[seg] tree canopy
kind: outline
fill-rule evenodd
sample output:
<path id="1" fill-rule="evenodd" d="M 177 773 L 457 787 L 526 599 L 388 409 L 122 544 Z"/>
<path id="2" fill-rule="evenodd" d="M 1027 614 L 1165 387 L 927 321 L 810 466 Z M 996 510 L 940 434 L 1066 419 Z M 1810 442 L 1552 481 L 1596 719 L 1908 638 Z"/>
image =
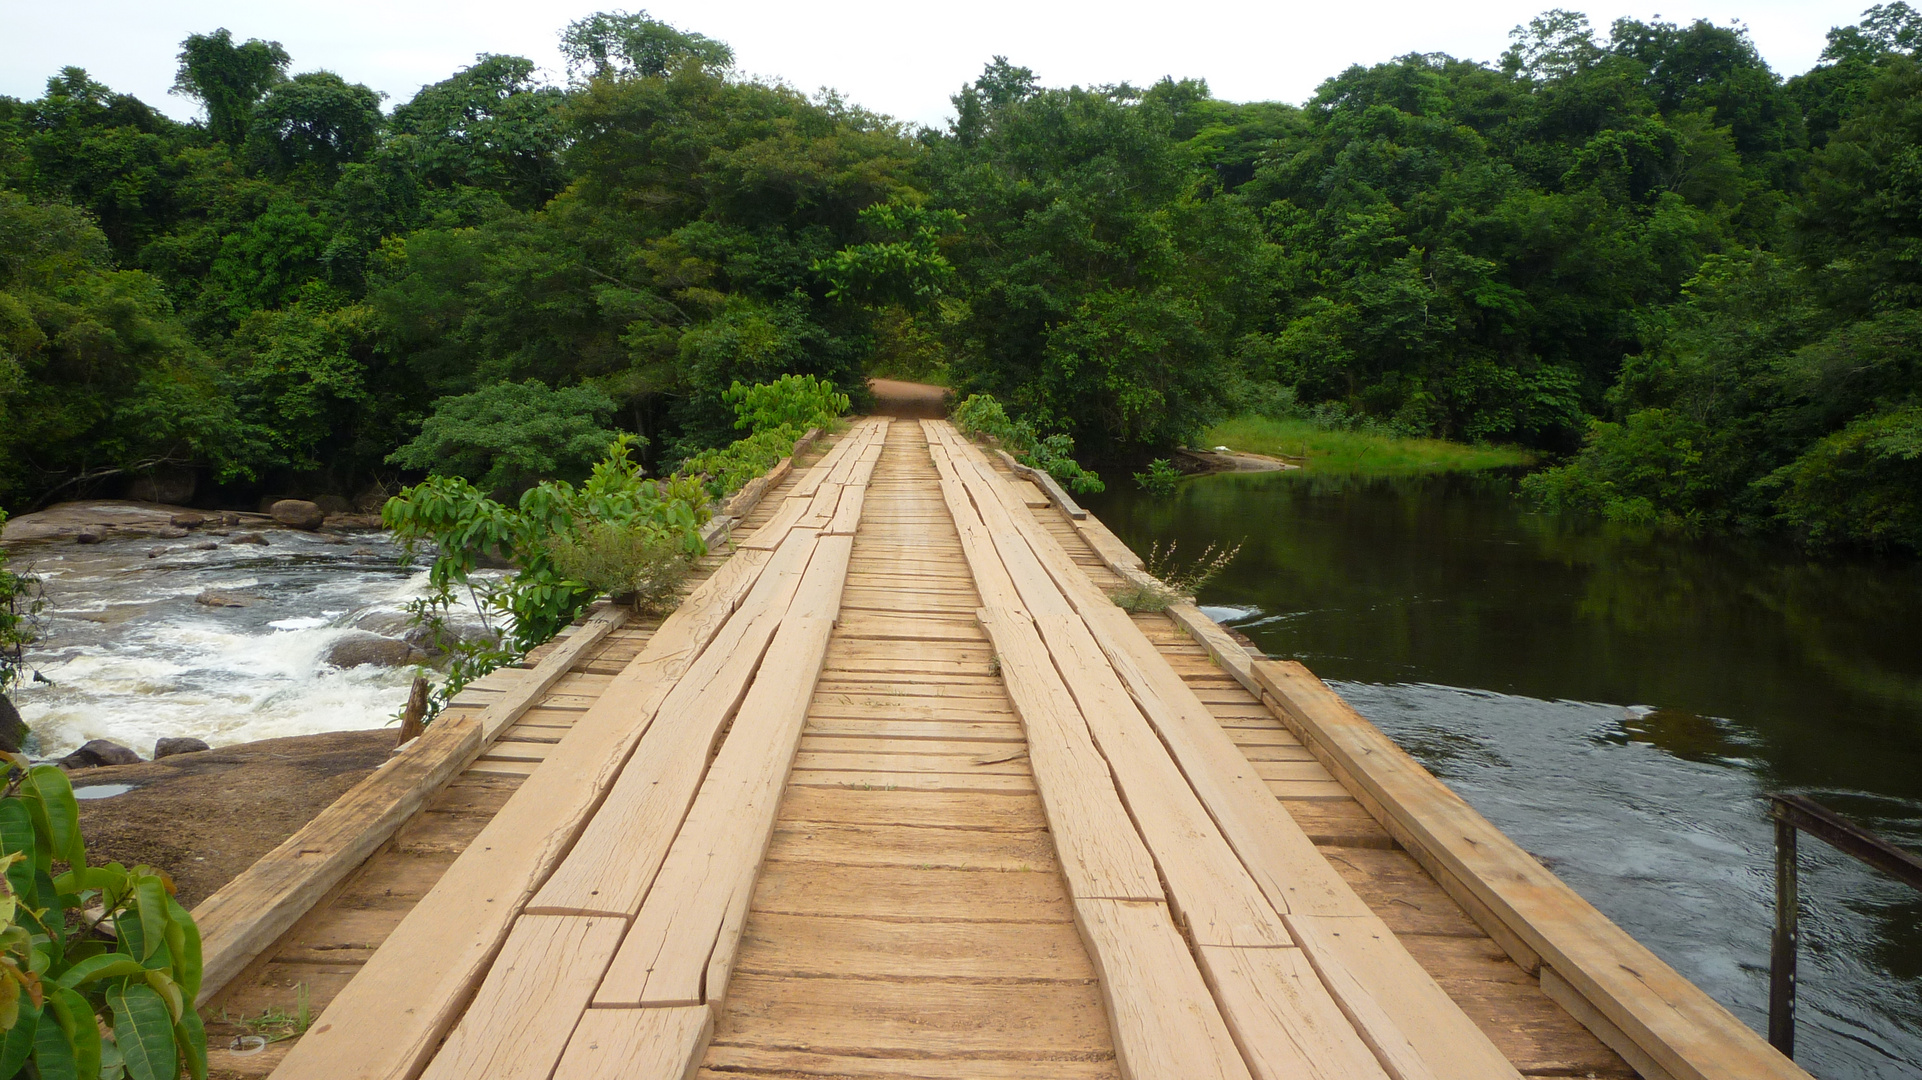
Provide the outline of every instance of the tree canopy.
<path id="1" fill-rule="evenodd" d="M 1831 31 L 1817 67 L 1787 79 L 1770 70 L 1740 26 L 1621 19 L 1603 30 L 1571 11 L 1545 11 L 1488 62 L 1424 53 L 1334 73 L 1304 104 L 1222 102 L 1201 79 L 1058 88 L 1001 56 L 955 93 L 950 123 L 916 130 L 844 100 L 741 75 L 726 44 L 634 11 L 594 14 L 564 29 L 558 83 L 521 56 L 487 55 L 402 102 L 221 28 L 180 43 L 175 89 L 203 110 L 183 124 L 68 67 L 35 100 L 0 99 L 0 503 L 100 490 L 162 464 L 191 467 L 236 498 L 281 491 L 352 490 L 427 467 L 506 489 L 581 467 L 592 442 L 631 432 L 654 469 L 732 441 L 731 388 L 805 374 L 860 399 L 871 372 L 930 374 L 1003 403 L 1013 419 L 1095 458 L 1141 462 L 1233 413 L 1295 409 L 1365 418 L 1408 434 L 1524 444 L 1548 456 L 1529 489 L 1543 504 L 1692 528 L 1784 529 L 1813 542 L 1921 548 L 1916 335 L 1922 287 L 1912 250 L 1922 241 L 1922 16 L 1898 1 Z"/>

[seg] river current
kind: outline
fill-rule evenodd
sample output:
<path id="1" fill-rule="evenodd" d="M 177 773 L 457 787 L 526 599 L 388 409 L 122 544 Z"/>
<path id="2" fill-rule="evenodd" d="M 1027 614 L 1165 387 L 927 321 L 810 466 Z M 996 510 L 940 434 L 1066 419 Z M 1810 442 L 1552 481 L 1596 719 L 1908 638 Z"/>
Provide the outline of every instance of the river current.
<path id="1" fill-rule="evenodd" d="M 15 700 L 31 729 L 27 752 L 40 757 L 60 756 L 92 738 L 111 739 L 150 757 L 160 736 L 193 736 L 215 745 L 385 725 L 404 704 L 414 669 L 362 666 L 341 670 L 326 662 L 329 648 L 342 638 L 372 630 L 391 634 L 402 625 L 404 603 L 425 590 L 426 572 L 381 533 L 336 538 L 276 529 L 265 534 L 268 544 L 203 547 L 212 537 L 174 541 L 125 537 L 96 544 L 22 544 L 13 549 L 13 568 L 40 576 L 47 605 L 27 664 L 47 680 L 21 686 Z M 216 607 L 196 602 L 209 589 L 245 605 Z"/>
<path id="2" fill-rule="evenodd" d="M 1211 614 L 1245 633 L 1270 655 L 1301 660 L 1478 809 L 1599 908 L 1759 1031 L 1766 1031 L 1768 954 L 1773 905 L 1772 833 L 1764 793 L 1802 792 L 1913 850 L 1922 849 L 1922 568 L 1913 562 L 1815 559 L 1773 544 L 1654 537 L 1528 513 L 1503 476 L 1360 479 L 1292 473 L 1194 477 L 1169 497 L 1151 498 L 1124 481 L 1086 504 L 1139 552 L 1157 543 L 1191 559 L 1210 543 L 1244 544 L 1239 559 L 1198 598 Z M 1825 1080 L 1896 1080 L 1922 1072 L 1922 896 L 1805 836 L 1801 844 L 1802 930 L 1797 1061 Z"/>

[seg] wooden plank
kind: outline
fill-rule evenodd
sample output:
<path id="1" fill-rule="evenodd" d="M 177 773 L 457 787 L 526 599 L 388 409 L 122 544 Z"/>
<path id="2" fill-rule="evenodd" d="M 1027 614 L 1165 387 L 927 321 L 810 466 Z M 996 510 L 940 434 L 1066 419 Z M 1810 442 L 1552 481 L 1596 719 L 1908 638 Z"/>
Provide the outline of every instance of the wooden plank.
<path id="1" fill-rule="evenodd" d="M 702 655 L 741 600 L 759 585 L 768 554 L 741 551 L 706 580 L 664 621 L 638 658 L 612 682 L 563 739 L 553 761 L 528 778 L 349 984 L 324 1010 L 277 1070 L 282 1080 L 406 1080 L 414 1075 L 463 1010 L 529 896 L 571 846 L 679 677 Z"/>
<path id="2" fill-rule="evenodd" d="M 1387 1080 L 1387 1074 L 1327 992 L 1300 948 L 1245 948 L 1202 945 L 1195 949 L 1201 970 L 1217 999 L 1253 1003 L 1224 1015 L 1255 1080 Z"/>
<path id="3" fill-rule="evenodd" d="M 1075 898 L 1073 905 L 1078 926 L 1100 975 L 1101 988 L 1122 1075 L 1130 1080 L 1241 1080 L 1251 1075 L 1164 903 Z"/>
<path id="4" fill-rule="evenodd" d="M 757 911 L 736 965 L 739 973 L 810 978 L 832 977 L 857 972 L 865 979 L 1088 980 L 1096 976 L 1074 926 L 1067 921 L 1003 923 L 791 914 Z"/>
<path id="5" fill-rule="evenodd" d="M 662 1006 L 702 1004 L 704 976 L 727 912 L 746 903 L 769 842 L 806 717 L 807 705 L 829 641 L 849 557 L 851 537 L 830 535 L 819 540 L 807 574 L 730 729 L 621 948 L 594 998 L 598 1008 L 628 1004 Z"/>
<path id="6" fill-rule="evenodd" d="M 1680 1080 L 1732 1080 L 1742 1078 L 1798 1080 L 1808 1074 L 1768 1045 L 1761 1037 L 1603 915 L 1486 820 L 1299 664 L 1261 660 L 1252 667 L 1271 700 L 1317 749 L 1327 752 L 1392 820 L 1388 825 L 1442 871 L 1437 878 L 1472 895 L 1480 907 L 1552 968 L 1563 984 L 1610 1024 L 1613 1031 L 1590 1029 L 1619 1052 L 1632 1052 Z"/>
<path id="7" fill-rule="evenodd" d="M 492 742 L 503 730 L 531 708 L 591 649 L 610 633 L 624 625 L 632 613 L 632 609 L 607 603 L 596 610 L 530 671 L 480 714 L 482 745 Z"/>
<path id="8" fill-rule="evenodd" d="M 316 903 L 383 844 L 435 794 L 469 764 L 482 748 L 480 721 L 463 717 L 441 719 L 331 804 L 312 821 L 197 906 L 192 914 L 203 935 L 203 985 L 195 1004 L 207 1002 L 306 914 Z"/>
<path id="9" fill-rule="evenodd" d="M 572 850 L 528 905 L 528 912 L 552 914 L 603 914 L 631 918 L 637 911 L 697 791 L 718 737 L 743 699 L 815 551 L 816 539 L 812 533 L 794 532 L 778 550 L 759 583 L 701 659 L 678 682 L 659 708 L 675 722 L 651 727 Z"/>
<path id="10" fill-rule="evenodd" d="M 1224 833 L 1235 829 L 1235 851 L 1258 878 L 1274 909 L 1310 918 L 1341 917 L 1348 933 L 1301 933 L 1292 918 L 1287 927 L 1323 976 L 1322 981 L 1350 1016 L 1372 1015 L 1372 1027 L 1364 1030 L 1403 1080 L 1419 1074 L 1456 1078 L 1516 1075 L 1499 1051 L 1381 925 L 1274 799 L 1266 795 L 1263 771 L 1278 773 L 1283 783 L 1334 782 L 1315 764 L 1251 765 L 1131 619 L 1097 590 L 1051 535 L 1042 530 L 983 461 L 956 464 L 1009 565 L 1035 560 L 1034 570 L 1014 575 L 1024 600 L 1057 586 L 1078 612 L 1077 616 L 1037 618 L 1064 671 L 1094 669 L 1104 656 L 1122 681 L 1155 730 L 1130 741 L 1115 717 L 1140 716 L 1100 678 L 1086 680 L 1101 703 L 1082 705 L 1179 906 L 1184 893 L 1216 896 L 1243 880 L 1195 864 L 1193 849 L 1154 840 L 1151 822 L 1181 813 L 1179 801 L 1163 794 L 1170 785 L 1203 802 Z M 1216 987 L 1242 992 L 1221 1002 L 1224 1016 L 1258 1016 L 1282 998 L 1229 981 Z M 1171 765 L 1168 754 L 1187 776 L 1158 777 L 1146 763 L 1130 779 L 1130 763 L 1137 757 Z M 1209 941 L 1197 927 L 1197 944 L 1269 944 L 1255 939 Z M 1401 1041 L 1416 1049 L 1400 1054 Z"/>
<path id="11" fill-rule="evenodd" d="M 1018 462 L 1003 450 L 996 449 L 996 453 L 1007 466 L 1018 475 L 1023 476 L 1041 489 L 1051 501 L 1072 519 L 1084 519 L 1088 517 L 1087 512 L 1080 508 L 1052 476 L 1044 471 L 1031 468 Z"/>
<path id="12" fill-rule="evenodd" d="M 1161 899 L 1163 895 L 1153 861 L 1130 821 L 1109 773 L 1067 688 L 1062 684 L 1032 623 L 1020 613 L 983 609 L 982 621 L 1003 657 L 1002 674 L 1027 734 L 1035 785 L 1040 793 L 1072 896 L 1079 898 Z"/>
<path id="13" fill-rule="evenodd" d="M 517 921 L 485 984 L 424 1073 L 422 1080 L 464 1080 L 473 1076 L 492 1080 L 546 1080 L 559 1060 L 603 970 L 618 943 L 625 924 L 620 919 L 529 916 Z"/>
<path id="14" fill-rule="evenodd" d="M 689 1080 L 695 1075 L 713 1030 L 713 1011 L 704 1006 L 681 1008 L 590 1010 L 583 1015 L 553 1075 L 553 1080 Z"/>
<path id="15" fill-rule="evenodd" d="M 1514 1066 L 1406 950 L 1382 921 L 1373 915 L 1350 917 L 1291 914 L 1284 917 L 1324 984 L 1380 1061 L 1401 1080 L 1474 1080 L 1478 1078 L 1520 1077 Z"/>

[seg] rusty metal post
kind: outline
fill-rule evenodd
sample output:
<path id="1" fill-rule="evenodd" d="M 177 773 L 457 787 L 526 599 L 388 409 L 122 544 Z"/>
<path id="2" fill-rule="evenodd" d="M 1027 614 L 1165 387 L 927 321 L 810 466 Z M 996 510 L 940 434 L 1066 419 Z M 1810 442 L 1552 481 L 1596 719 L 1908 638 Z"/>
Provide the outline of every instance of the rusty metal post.
<path id="1" fill-rule="evenodd" d="M 1796 974 L 1798 936 L 1797 827 L 1778 802 L 1771 807 L 1775 833 L 1774 847 L 1776 884 L 1775 917 L 1771 948 L 1769 1014 L 1769 1043 L 1786 1056 L 1792 1058 L 1794 1046 Z"/>

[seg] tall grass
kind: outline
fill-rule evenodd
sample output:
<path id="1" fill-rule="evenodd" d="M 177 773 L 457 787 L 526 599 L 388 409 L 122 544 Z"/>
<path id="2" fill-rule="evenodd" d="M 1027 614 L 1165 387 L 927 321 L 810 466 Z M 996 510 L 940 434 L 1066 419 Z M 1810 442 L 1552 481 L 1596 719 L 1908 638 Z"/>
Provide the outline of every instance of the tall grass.
<path id="1" fill-rule="evenodd" d="M 1206 447 L 1225 445 L 1235 450 L 1288 458 L 1313 471 L 1327 473 L 1394 475 L 1476 470 L 1527 465 L 1533 460 L 1526 450 L 1508 446 L 1477 446 L 1427 438 L 1406 438 L 1370 431 L 1334 429 L 1305 419 L 1275 419 L 1243 415 L 1208 428 L 1203 440 Z"/>

